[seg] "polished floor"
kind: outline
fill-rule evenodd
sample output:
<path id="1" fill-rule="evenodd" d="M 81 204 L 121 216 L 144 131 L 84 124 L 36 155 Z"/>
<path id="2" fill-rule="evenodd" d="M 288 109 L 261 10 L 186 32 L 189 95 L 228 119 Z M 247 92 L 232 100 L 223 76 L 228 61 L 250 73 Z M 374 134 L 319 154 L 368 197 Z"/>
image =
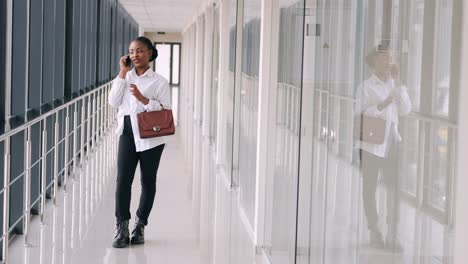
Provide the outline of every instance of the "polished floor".
<path id="1" fill-rule="evenodd" d="M 193 187 L 200 183 L 193 182 L 195 173 L 189 171 L 185 165 L 180 136 L 174 136 L 170 141 L 164 152 L 158 177 L 156 201 L 146 231 L 146 245 L 114 250 L 111 246 L 114 229 L 114 207 L 115 171 L 111 169 L 102 173 L 95 172 L 103 155 L 115 155 L 102 144 L 89 158 L 66 192 L 60 191 L 56 207 L 49 200 L 43 225 L 38 217 L 33 218 L 29 245 L 24 247 L 24 236 L 15 236 L 10 245 L 9 263 L 20 264 L 76 264 L 80 263 L 99 264 L 137 264 L 153 263 L 176 264 L 259 264 L 268 263 L 255 248 L 253 241 L 254 233 L 249 226 L 248 220 L 239 201 L 239 188 L 231 188 L 224 174 L 217 172 L 208 143 L 202 141 L 201 164 L 198 173 L 201 182 L 213 182 L 204 189 L 199 189 L 200 200 L 191 199 Z M 372 249 L 368 245 L 368 234 L 365 230 L 365 221 L 362 214 L 355 214 L 355 221 L 343 216 L 349 214 L 350 210 L 358 212 L 361 203 L 357 191 L 354 206 L 348 207 L 337 198 L 352 197 L 353 186 L 360 186 L 360 177 L 339 160 L 334 160 L 337 169 L 333 179 L 344 178 L 348 181 L 338 181 L 330 195 L 329 213 L 325 248 L 320 231 L 324 227 L 316 216 L 310 224 L 310 245 L 306 243 L 304 254 L 299 254 L 297 263 L 364 264 L 427 264 L 451 263 L 442 256 L 449 254 L 453 232 L 407 203 L 402 203 L 399 238 L 405 249 L 403 253 Z M 286 243 L 272 245 L 270 259 L 271 263 L 294 263 L 292 252 Z M 132 215 L 136 210 L 140 191 L 138 170 L 133 186 Z M 280 241 L 288 241 L 286 237 L 279 236 Z M 282 234 L 275 228 L 276 233 Z"/>
<path id="2" fill-rule="evenodd" d="M 135 246 L 124 249 L 115 249 L 111 247 L 114 228 L 114 206 L 115 170 L 106 172 L 102 181 L 97 180 L 91 176 L 95 163 L 91 155 L 90 160 L 68 188 L 68 193 L 60 192 L 56 207 L 49 203 L 47 209 L 44 224 L 40 223 L 39 217 L 34 217 L 32 223 L 32 232 L 28 246 L 24 247 L 24 238 L 20 236 L 15 237 L 11 243 L 10 250 L 9 263 L 40 264 L 54 264 L 58 263 L 69 264 L 85 263 L 89 264 L 150 263 L 181 264 L 187 263 L 194 264 L 210 263 L 201 255 L 198 239 L 195 234 L 192 219 L 191 203 L 187 190 L 189 175 L 180 164 L 183 156 L 179 142 L 175 136 L 168 145 L 164 152 L 158 177 L 156 201 L 146 229 L 146 244 L 139 246 Z M 132 216 L 136 210 L 140 191 L 139 180 L 139 168 L 133 185 Z"/>

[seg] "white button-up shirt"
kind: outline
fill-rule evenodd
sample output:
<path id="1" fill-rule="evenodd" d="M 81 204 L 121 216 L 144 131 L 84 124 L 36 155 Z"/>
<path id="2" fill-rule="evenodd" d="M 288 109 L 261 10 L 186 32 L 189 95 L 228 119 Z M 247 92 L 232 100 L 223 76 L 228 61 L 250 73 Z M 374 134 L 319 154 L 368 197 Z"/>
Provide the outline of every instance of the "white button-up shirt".
<path id="1" fill-rule="evenodd" d="M 170 87 L 167 80 L 159 74 L 155 73 L 152 69 L 148 69 L 145 73 L 139 76 L 136 73 L 134 68 L 127 73 L 125 80 L 119 77 L 114 79 L 108 100 L 109 104 L 113 107 L 118 109 L 117 117 L 118 121 L 117 134 L 122 136 L 124 123 L 124 115 L 130 116 L 136 149 L 138 153 L 166 143 L 167 137 L 162 137 L 142 139 L 140 137 L 137 120 L 137 114 L 146 111 L 159 111 L 163 109 L 171 109 Z M 145 105 L 136 99 L 130 92 L 130 84 L 136 85 L 142 95 L 149 99 L 149 103 Z"/>
<path id="2" fill-rule="evenodd" d="M 384 140 L 383 144 L 374 144 L 366 142 L 358 142 L 358 146 L 362 149 L 375 155 L 381 157 L 386 157 L 388 153 L 389 145 L 393 143 L 400 142 L 402 139 L 400 135 L 398 127 L 399 123 L 399 116 L 409 114 L 412 108 L 410 99 L 405 86 L 395 85 L 395 82 L 392 78 L 385 82 L 379 79 L 376 75 L 372 75 L 371 77 L 363 82 L 358 89 L 356 108 L 355 114 L 360 114 L 362 113 L 369 116 L 380 117 L 386 121 L 386 128 Z M 384 109 L 379 112 L 377 105 L 384 101 L 390 94 L 394 94 L 395 100 Z"/>

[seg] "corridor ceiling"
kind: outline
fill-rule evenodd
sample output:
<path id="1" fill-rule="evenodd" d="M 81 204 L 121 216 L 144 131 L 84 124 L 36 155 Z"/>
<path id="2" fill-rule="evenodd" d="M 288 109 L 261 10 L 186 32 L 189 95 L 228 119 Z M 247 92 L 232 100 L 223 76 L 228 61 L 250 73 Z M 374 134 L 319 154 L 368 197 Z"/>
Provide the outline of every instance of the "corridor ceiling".
<path id="1" fill-rule="evenodd" d="M 191 18 L 195 15 L 198 8 L 204 0 L 120 0 L 120 2 L 125 8 L 135 19 L 144 30 L 145 31 L 150 31 L 155 32 L 159 31 L 170 32 L 181 32 L 185 26 L 189 23 Z"/>

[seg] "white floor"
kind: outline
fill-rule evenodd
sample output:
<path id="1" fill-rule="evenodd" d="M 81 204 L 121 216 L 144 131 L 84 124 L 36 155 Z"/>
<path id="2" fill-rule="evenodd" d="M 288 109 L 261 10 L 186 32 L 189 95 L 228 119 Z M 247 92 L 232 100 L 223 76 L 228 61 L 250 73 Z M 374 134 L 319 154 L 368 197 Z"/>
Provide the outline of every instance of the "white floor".
<path id="1" fill-rule="evenodd" d="M 251 232 L 246 229 L 246 219 L 242 216 L 239 203 L 239 190 L 230 188 L 223 174 L 208 178 L 204 181 L 214 181 L 215 185 L 203 190 L 200 205 L 189 198 L 192 174 L 185 170 L 182 151 L 179 138 L 173 137 L 164 151 L 158 177 L 156 199 L 146 232 L 146 243 L 141 246 L 136 246 L 124 249 L 113 249 L 111 245 L 114 229 L 114 206 L 115 170 L 110 170 L 103 173 L 95 173 L 102 148 L 92 156 L 81 172 L 69 186 L 67 194 L 61 191 L 55 207 L 50 200 L 46 211 L 44 225 L 40 224 L 39 217 L 33 217 L 29 247 L 24 247 L 24 236 L 16 236 L 10 244 L 9 259 L 8 263 L 21 264 L 139 264 L 152 263 L 175 264 L 258 264 L 269 263 L 256 254 Z M 343 226 L 341 221 L 330 221 L 329 226 L 326 263 L 358 263 L 362 264 L 407 263 L 451 263 L 438 260 L 449 251 L 444 244 L 450 244 L 450 231 L 426 216 L 403 204 L 401 222 L 401 240 L 405 248 L 404 254 L 394 254 L 390 252 L 370 249 L 367 245 L 367 235 L 357 234 Z M 140 192 L 139 179 L 139 168 L 133 184 L 132 215 L 135 213 Z M 317 263 L 323 262 L 323 240 L 318 240 L 313 243 L 310 254 L 315 258 L 320 258 Z M 288 263 L 286 248 L 273 248 L 273 263 Z M 213 163 L 201 167 L 200 175 L 204 176 L 214 174 Z M 201 160 L 208 163 L 211 156 L 207 147 L 203 149 Z M 337 207 L 334 215 L 340 216 L 342 207 Z M 299 259 L 298 263 L 309 263 L 308 259 Z M 428 261 L 420 262 L 420 258 Z"/>
<path id="2" fill-rule="evenodd" d="M 87 164 L 84 170 L 68 188 L 68 193 L 61 192 L 55 207 L 49 201 L 44 225 L 40 224 L 39 217 L 34 217 L 32 223 L 32 232 L 29 246 L 25 248 L 23 236 L 16 236 L 10 244 L 9 263 L 40 264 L 70 263 L 103 264 L 129 263 L 200 264 L 209 263 L 201 255 L 192 223 L 191 208 L 191 202 L 187 194 L 188 174 L 184 169 L 182 160 L 183 154 L 177 138 L 173 138 L 164 151 L 160 168 L 158 175 L 156 200 L 145 232 L 146 244 L 139 246 L 135 246 L 124 249 L 115 249 L 111 247 L 114 228 L 114 205 L 115 171 L 105 172 L 105 178 L 102 182 L 102 189 L 94 188 L 96 179 L 90 177 L 93 164 Z M 139 179 L 139 168 L 133 183 L 132 217 L 135 213 L 140 192 Z"/>

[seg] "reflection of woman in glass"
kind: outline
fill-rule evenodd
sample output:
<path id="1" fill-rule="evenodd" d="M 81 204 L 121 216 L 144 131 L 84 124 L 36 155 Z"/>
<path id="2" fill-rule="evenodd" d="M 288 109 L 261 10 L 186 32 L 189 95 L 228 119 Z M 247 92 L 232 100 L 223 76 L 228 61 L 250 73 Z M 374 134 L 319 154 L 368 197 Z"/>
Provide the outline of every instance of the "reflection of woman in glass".
<path id="1" fill-rule="evenodd" d="M 358 98 L 356 114 L 379 117 L 385 120 L 385 136 L 382 144 L 375 144 L 367 142 L 357 142 L 360 149 L 363 180 L 363 196 L 364 208 L 370 233 L 370 241 L 372 246 L 379 248 L 387 247 L 396 250 L 403 250 L 397 239 L 397 229 L 399 214 L 398 187 L 398 161 L 396 144 L 402 140 L 398 130 L 399 116 L 408 114 L 411 109 L 411 104 L 406 87 L 400 83 L 399 69 L 397 65 L 392 62 L 392 56 L 389 50 L 384 47 L 380 46 L 366 56 L 366 62 L 372 70 L 372 76 L 363 82 L 358 90 Z M 385 244 L 378 223 L 379 218 L 376 203 L 376 192 L 379 179 L 379 174 L 387 189 L 386 205 L 387 234 Z"/>

